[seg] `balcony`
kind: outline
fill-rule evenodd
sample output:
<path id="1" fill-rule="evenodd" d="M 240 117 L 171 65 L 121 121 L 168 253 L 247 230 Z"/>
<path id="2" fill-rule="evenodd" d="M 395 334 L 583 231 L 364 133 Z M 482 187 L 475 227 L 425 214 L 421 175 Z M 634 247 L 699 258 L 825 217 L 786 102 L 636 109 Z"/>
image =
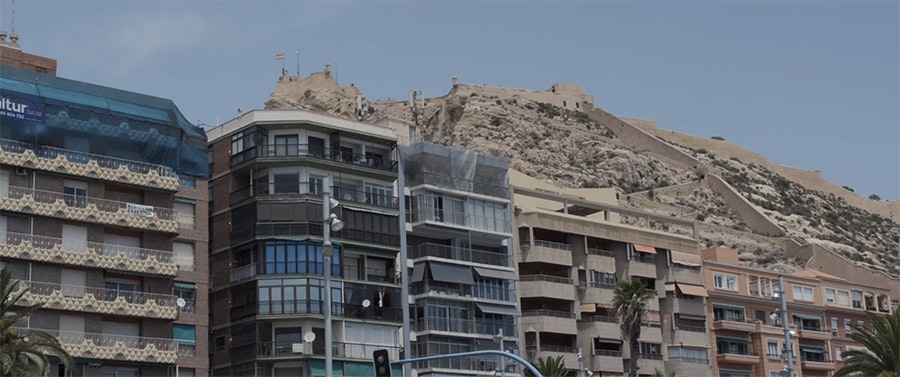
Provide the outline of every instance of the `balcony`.
<path id="1" fill-rule="evenodd" d="M 273 183 L 247 187 L 231 192 L 230 197 L 230 204 L 233 206 L 251 198 L 281 200 L 295 196 L 311 195 L 321 198 L 321 186 L 310 187 L 310 183 L 296 183 L 280 184 Z M 399 209 L 399 198 L 395 196 L 354 190 L 343 187 L 333 186 L 332 191 L 334 199 L 338 200 L 345 204 L 354 203 L 392 209 Z"/>
<path id="2" fill-rule="evenodd" d="M 715 318 L 712 324 L 712 330 L 731 330 L 745 332 L 754 332 L 757 328 L 756 324 L 744 321 L 735 320 L 729 319 Z"/>
<path id="3" fill-rule="evenodd" d="M 520 262 L 542 262 L 559 265 L 572 266 L 572 246 L 568 244 L 541 240 L 535 240 L 533 246 L 526 243 L 521 244 Z"/>
<path id="4" fill-rule="evenodd" d="M 304 342 L 262 342 L 258 344 L 258 351 L 257 355 L 261 358 L 291 358 L 305 356 L 324 356 L 324 346 L 317 350 L 312 343 Z M 391 360 L 400 360 L 400 355 L 401 347 L 397 346 L 366 344 L 334 341 L 333 344 L 333 357 L 341 359 L 360 360 L 371 361 L 372 355 L 374 351 L 381 349 L 387 350 Z"/>
<path id="5" fill-rule="evenodd" d="M 617 317 L 590 315 L 582 314 L 582 318 L 577 323 L 578 332 L 584 334 L 590 334 L 593 336 L 608 339 L 616 339 L 621 337 L 621 331 Z"/>
<path id="6" fill-rule="evenodd" d="M 129 247 L 101 243 L 65 240 L 58 238 L 19 233 L 7 232 L 5 240 L 0 240 L 0 256 L 28 260 L 108 269 L 112 270 L 127 271 L 141 274 L 162 275 L 174 277 L 179 272 L 171 251 Z"/>
<path id="7" fill-rule="evenodd" d="M 179 184 L 179 179 L 174 170 L 166 166 L 81 152 L 59 148 L 44 146 L 38 146 L 28 143 L 6 139 L 0 139 L 0 160 L 11 165 L 116 182 L 133 185 L 156 188 L 171 191 L 177 191 Z"/>
<path id="8" fill-rule="evenodd" d="M 609 372 L 622 374 L 624 370 L 624 366 L 622 358 L 623 354 L 621 350 L 615 351 L 611 350 L 595 349 L 590 369 L 594 371 Z"/>
<path id="9" fill-rule="evenodd" d="M 477 215 L 463 211 L 453 211 L 448 209 L 426 208 L 418 208 L 407 213 L 407 220 L 415 226 L 419 225 L 419 223 L 427 223 L 441 225 L 448 225 L 453 228 L 462 228 L 484 232 L 495 237 L 505 238 L 511 231 L 511 225 L 506 218 L 490 216 Z"/>
<path id="10" fill-rule="evenodd" d="M 798 326 L 798 336 L 804 339 L 817 340 L 831 340 L 833 337 L 832 333 L 826 329 L 819 327 L 810 327 Z"/>
<path id="11" fill-rule="evenodd" d="M 535 346 L 526 346 L 526 352 L 529 357 L 533 356 L 533 360 L 540 358 L 556 358 L 562 355 L 564 364 L 568 369 L 577 369 L 578 363 L 577 348 L 568 346 L 546 345 L 541 345 Z"/>
<path id="12" fill-rule="evenodd" d="M 35 329 L 46 332 L 58 338 L 64 349 L 72 356 L 76 358 L 139 362 L 151 363 L 174 364 L 178 357 L 176 340 L 169 338 L 161 338 L 80 332 L 64 331 L 45 329 Z"/>
<path id="13" fill-rule="evenodd" d="M 344 150 L 337 150 L 327 147 L 305 144 L 286 144 L 270 145 L 264 144 L 246 150 L 231 157 L 231 166 L 234 167 L 248 161 L 267 162 L 277 162 L 289 160 L 293 162 L 305 160 L 318 161 L 334 166 L 348 167 L 355 169 L 370 170 L 374 172 L 384 172 L 396 174 L 398 166 L 396 161 L 390 158 L 381 157 L 377 154 L 367 153 L 363 154 L 351 152 Z"/>
<path id="14" fill-rule="evenodd" d="M 409 259 L 414 259 L 428 257 L 434 257 L 496 266 L 509 267 L 509 257 L 504 253 L 497 253 L 479 250 L 430 243 L 426 243 L 409 248 Z"/>
<path id="15" fill-rule="evenodd" d="M 758 353 L 739 351 L 719 350 L 717 356 L 718 363 L 754 364 L 760 363 L 760 357 Z"/>
<path id="16" fill-rule="evenodd" d="M 44 216 L 134 228 L 175 233 L 181 228 L 185 228 L 184 219 L 178 219 L 173 209 L 81 196 L 69 195 L 59 192 L 40 190 L 22 187 L 8 186 L 7 196 L 0 201 L 0 210 L 28 213 Z"/>
<path id="17" fill-rule="evenodd" d="M 23 297 L 21 303 L 27 305 L 42 303 L 44 308 L 118 315 L 167 319 L 175 319 L 177 315 L 176 297 L 174 295 L 127 291 L 121 291 L 91 287 L 62 285 L 54 283 L 31 281 L 24 282 L 30 288 Z"/>
<path id="18" fill-rule="evenodd" d="M 322 236 L 322 226 L 321 222 L 292 222 L 290 223 L 257 223 L 251 232 L 247 232 L 236 237 L 233 233 L 231 243 L 238 243 L 256 237 L 301 236 L 309 235 L 316 236 Z M 332 240 L 340 239 L 341 240 L 362 242 L 382 246 L 398 247 L 400 243 L 399 236 L 400 235 L 346 227 L 343 230 L 331 233 Z"/>
<path id="19" fill-rule="evenodd" d="M 835 368 L 835 364 L 834 360 L 829 359 L 826 357 L 812 357 L 805 355 L 801 355 L 801 368 L 810 370 L 833 371 Z"/>
<path id="20" fill-rule="evenodd" d="M 263 300 L 258 302 L 256 307 L 249 305 L 240 305 L 231 308 L 231 318 L 238 318 L 256 314 L 260 316 L 301 315 L 323 316 L 324 300 Z M 373 306 L 366 308 L 359 304 L 332 303 L 332 315 L 335 317 L 393 322 L 402 322 L 402 312 L 400 308 L 389 308 Z M 258 309 L 254 314 L 254 308 Z"/>
<path id="21" fill-rule="evenodd" d="M 501 330 L 509 336 L 515 336 L 516 332 L 516 328 L 514 324 L 506 322 L 493 320 L 481 319 L 472 320 L 440 317 L 429 317 L 417 319 L 415 323 L 415 331 L 419 333 L 430 332 L 465 334 L 472 334 L 486 336 L 494 336 Z"/>
<path id="22" fill-rule="evenodd" d="M 520 323 L 520 327 L 525 328 L 531 327 L 538 332 L 549 332 L 561 334 L 577 334 L 578 331 L 574 313 L 563 311 L 540 309 L 523 309 L 521 313 Z"/>
<path id="23" fill-rule="evenodd" d="M 575 290 L 572 278 L 536 274 L 538 275 L 520 275 L 518 284 L 520 297 L 545 297 L 570 301 L 575 301 Z"/>

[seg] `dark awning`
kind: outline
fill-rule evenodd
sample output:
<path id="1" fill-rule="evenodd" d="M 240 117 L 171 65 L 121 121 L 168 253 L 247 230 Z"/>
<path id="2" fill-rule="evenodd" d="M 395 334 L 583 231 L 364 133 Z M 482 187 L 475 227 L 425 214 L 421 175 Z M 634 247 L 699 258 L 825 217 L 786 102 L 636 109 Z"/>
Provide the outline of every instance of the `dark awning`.
<path id="1" fill-rule="evenodd" d="M 825 349 L 821 347 L 801 346 L 800 347 L 801 351 L 804 352 L 811 353 L 824 354 L 826 353 Z"/>
<path id="2" fill-rule="evenodd" d="M 463 266 L 431 261 L 429 264 L 432 276 L 435 281 L 469 285 L 474 285 L 474 280 L 469 266 Z"/>
<path id="3" fill-rule="evenodd" d="M 515 280 L 515 273 L 511 271 L 497 270 L 488 268 L 480 267 L 474 267 L 475 272 L 482 277 L 499 279 L 504 280 Z"/>
<path id="4" fill-rule="evenodd" d="M 425 263 L 420 263 L 415 265 L 412 273 L 410 277 L 410 281 L 414 283 L 422 281 L 424 278 L 425 267 Z"/>
<path id="5" fill-rule="evenodd" d="M 719 342 L 737 343 L 740 344 L 750 344 L 750 341 L 746 339 L 741 338 L 729 337 L 721 336 L 717 336 L 716 339 Z"/>
<path id="6" fill-rule="evenodd" d="M 821 321 L 822 317 L 811 315 L 795 313 L 791 314 L 795 317 L 802 319 L 811 320 Z"/>
<path id="7" fill-rule="evenodd" d="M 482 312 L 486 313 L 506 315 L 511 315 L 515 316 L 518 315 L 518 311 L 515 306 L 507 306 L 494 304 L 480 303 L 476 303 L 476 305 Z"/>

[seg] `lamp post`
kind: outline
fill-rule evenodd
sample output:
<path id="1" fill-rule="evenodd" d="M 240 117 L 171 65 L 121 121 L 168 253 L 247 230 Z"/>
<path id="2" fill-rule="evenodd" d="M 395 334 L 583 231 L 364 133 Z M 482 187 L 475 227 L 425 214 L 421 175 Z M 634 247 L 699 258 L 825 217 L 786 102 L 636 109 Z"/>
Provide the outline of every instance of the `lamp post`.
<path id="1" fill-rule="evenodd" d="M 331 179 L 329 175 L 323 182 L 323 244 L 322 248 L 324 272 L 325 298 L 324 318 L 325 326 L 325 371 L 327 377 L 331 377 L 333 374 L 332 358 L 333 359 L 332 321 L 331 317 L 332 307 L 331 277 L 332 271 L 331 259 L 334 253 L 334 248 L 330 240 L 330 233 L 333 227 L 336 232 L 343 228 L 343 224 L 335 215 L 331 213 L 331 208 L 337 206 L 337 201 L 332 201 L 330 192 L 331 186 Z"/>
<path id="2" fill-rule="evenodd" d="M 793 349 L 792 334 L 788 324 L 788 317 L 786 295 L 784 290 L 785 286 L 783 275 L 779 274 L 779 284 L 778 289 L 773 293 L 776 293 L 780 299 L 781 307 L 781 311 L 780 315 L 784 334 L 784 356 L 786 363 L 786 377 L 795 377 L 793 364 L 794 360 L 793 353 Z"/>
<path id="3" fill-rule="evenodd" d="M 577 376 L 580 377 L 584 377 L 585 368 L 584 367 L 584 358 L 581 347 L 577 347 L 577 355 L 578 367 Z"/>
<path id="4" fill-rule="evenodd" d="M 503 329 L 501 326 L 498 330 L 498 334 L 494 337 L 499 343 L 499 348 L 500 352 L 504 352 L 504 346 Z M 505 360 L 503 355 L 498 355 L 499 362 L 498 364 L 500 371 L 500 376 L 505 377 Z"/>

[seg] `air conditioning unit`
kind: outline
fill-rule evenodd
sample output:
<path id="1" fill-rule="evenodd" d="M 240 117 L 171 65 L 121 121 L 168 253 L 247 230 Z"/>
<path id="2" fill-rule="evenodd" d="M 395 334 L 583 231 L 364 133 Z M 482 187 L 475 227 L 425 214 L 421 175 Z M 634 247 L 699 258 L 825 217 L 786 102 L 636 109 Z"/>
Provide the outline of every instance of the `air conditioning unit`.
<path id="1" fill-rule="evenodd" d="M 27 169 L 23 167 L 16 167 L 15 172 L 16 175 L 21 176 L 26 176 L 27 174 Z"/>

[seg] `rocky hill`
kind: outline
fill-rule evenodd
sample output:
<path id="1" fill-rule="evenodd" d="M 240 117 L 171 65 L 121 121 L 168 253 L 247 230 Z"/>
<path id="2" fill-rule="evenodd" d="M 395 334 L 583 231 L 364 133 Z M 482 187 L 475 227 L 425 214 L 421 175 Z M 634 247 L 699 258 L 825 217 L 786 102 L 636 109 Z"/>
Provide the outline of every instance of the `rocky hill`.
<path id="1" fill-rule="evenodd" d="M 702 138 L 660 129 L 651 121 L 621 118 L 594 106 L 593 99 L 573 84 L 556 84 L 548 91 L 539 91 L 460 84 L 455 78 L 448 95 L 415 102 L 415 109 L 409 101 L 367 101 L 357 87 L 340 87 L 327 70 L 304 78 L 282 76 L 267 103 L 266 108 L 303 108 L 349 118 L 371 121 L 388 116 L 418 121 L 418 134 L 424 140 L 455 146 L 509 159 L 513 168 L 562 187 L 615 187 L 620 194 L 620 205 L 699 221 L 702 241 L 707 246 L 725 246 L 740 250 L 743 264 L 791 271 L 803 268 L 809 257 L 802 250 L 826 250 L 869 271 L 900 277 L 900 202 L 874 201 L 824 181 L 819 173 L 775 165 L 763 157 L 719 139 Z"/>

